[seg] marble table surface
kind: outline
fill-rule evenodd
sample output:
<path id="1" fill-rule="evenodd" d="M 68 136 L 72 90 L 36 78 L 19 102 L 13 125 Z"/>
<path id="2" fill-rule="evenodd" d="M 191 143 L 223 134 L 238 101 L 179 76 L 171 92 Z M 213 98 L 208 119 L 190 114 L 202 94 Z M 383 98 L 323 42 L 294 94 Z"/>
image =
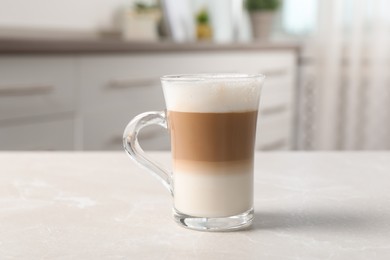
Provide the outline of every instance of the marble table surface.
<path id="1" fill-rule="evenodd" d="M 0 259 L 225 259 L 390 259 L 390 153 L 383 152 L 351 153 L 316 152 L 312 153 L 260 153 L 256 155 L 255 190 L 255 205 L 256 217 L 252 228 L 243 231 L 222 233 L 212 233 L 187 230 L 174 223 L 171 216 L 171 197 L 159 182 L 131 162 L 123 152 L 67 153 L 31 152 L 15 153 L 1 152 L 0 157 Z M 169 165 L 169 153 L 155 153 L 151 155 L 165 165 Z"/>

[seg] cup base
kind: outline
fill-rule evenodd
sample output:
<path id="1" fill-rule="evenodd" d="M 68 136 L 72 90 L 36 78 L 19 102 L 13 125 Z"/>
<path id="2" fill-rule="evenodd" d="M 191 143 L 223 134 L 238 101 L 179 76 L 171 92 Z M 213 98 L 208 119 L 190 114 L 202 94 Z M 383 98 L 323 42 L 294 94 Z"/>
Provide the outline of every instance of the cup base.
<path id="1" fill-rule="evenodd" d="M 252 207 L 251 209 L 243 213 L 237 215 L 225 217 L 214 217 L 212 218 L 191 216 L 180 212 L 173 208 L 173 213 L 175 222 L 181 226 L 189 229 L 201 231 L 212 231 L 216 232 L 225 231 L 232 231 L 244 229 L 250 226 L 254 218 L 254 211 Z"/>

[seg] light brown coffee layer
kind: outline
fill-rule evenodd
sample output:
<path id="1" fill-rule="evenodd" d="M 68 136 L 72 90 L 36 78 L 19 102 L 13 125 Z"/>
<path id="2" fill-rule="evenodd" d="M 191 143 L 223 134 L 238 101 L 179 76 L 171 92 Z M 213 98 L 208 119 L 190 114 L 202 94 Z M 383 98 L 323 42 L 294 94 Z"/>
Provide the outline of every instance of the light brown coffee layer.
<path id="1" fill-rule="evenodd" d="M 253 158 L 256 131 L 257 111 L 224 113 L 198 113 L 186 112 L 168 111 L 168 118 L 171 131 L 171 141 L 173 158 L 177 160 L 214 162 L 247 160 Z"/>
<path id="2" fill-rule="evenodd" d="M 245 160 L 239 161 L 213 162 L 191 161 L 177 160 L 176 158 L 173 162 L 174 173 L 187 174 L 193 173 L 196 174 L 234 174 L 253 173 L 253 167 L 254 163 L 252 159 Z"/>

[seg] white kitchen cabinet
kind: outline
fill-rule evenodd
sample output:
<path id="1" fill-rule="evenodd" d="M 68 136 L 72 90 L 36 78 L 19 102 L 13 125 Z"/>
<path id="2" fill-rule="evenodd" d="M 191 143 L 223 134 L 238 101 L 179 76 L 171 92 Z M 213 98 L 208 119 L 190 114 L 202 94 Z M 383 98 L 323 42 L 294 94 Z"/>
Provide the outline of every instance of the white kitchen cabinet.
<path id="1" fill-rule="evenodd" d="M 125 127 L 131 119 L 142 112 L 158 110 L 163 110 L 165 106 L 163 95 L 159 80 L 160 76 L 168 73 L 167 66 L 160 62 L 158 55 L 123 55 L 119 56 L 111 55 L 113 56 L 93 57 L 87 57 L 81 58 L 80 64 L 81 72 L 80 84 L 81 88 L 81 107 L 83 118 L 83 148 L 87 150 L 118 150 L 122 149 L 122 135 Z M 142 131 L 140 135 L 140 141 L 144 149 L 161 150 L 165 150 L 169 149 L 169 139 L 167 134 L 164 135 L 164 130 L 157 127 L 151 127 Z"/>
<path id="2" fill-rule="evenodd" d="M 88 112 L 84 113 L 83 125 L 84 123 L 83 132 L 84 146 L 82 147 L 86 150 L 123 150 L 122 139 L 123 131 L 132 117 L 133 112 L 127 112 L 126 110 L 120 111 L 113 109 L 110 110 L 98 110 L 92 113 Z M 146 150 L 169 150 L 170 145 L 168 133 L 162 128 L 158 126 L 151 126 L 143 129 L 140 133 L 139 138 L 141 146 Z M 145 110 L 139 112 L 146 112 Z"/>
<path id="3" fill-rule="evenodd" d="M 294 102 L 297 53 L 295 49 L 279 49 L 271 50 L 239 50 L 159 52 L 95 54 L 75 54 L 39 56 L 26 56 L 14 55 L 0 56 L 0 150 L 10 149 L 23 150 L 35 149 L 42 150 L 74 149 L 81 150 L 122 150 L 122 133 L 130 119 L 142 112 L 160 110 L 165 108 L 164 100 L 159 78 L 163 75 L 172 74 L 237 72 L 246 73 L 261 73 L 266 75 L 266 81 L 262 93 L 260 108 L 256 149 L 263 150 L 284 150 L 293 148 L 295 106 Z M 156 125 L 145 129 L 140 134 L 140 144 L 146 150 L 169 150 L 170 146 L 168 133 Z M 60 120 L 65 113 L 69 118 Z M 16 139 L 20 134 L 26 139 Z M 55 138 L 61 135 L 65 138 Z"/>
<path id="4" fill-rule="evenodd" d="M 74 121 L 72 115 L 68 115 L 57 118 L 44 119 L 40 118 L 32 120 L 27 120 L 20 122 L 11 122 L 0 126 L 0 149 L 3 150 L 73 150 L 75 137 L 74 136 Z"/>
<path id="5" fill-rule="evenodd" d="M 291 148 L 291 144 L 293 124 L 293 99 L 295 83 L 295 54 L 290 51 L 267 52 L 259 51 L 228 51 L 215 53 L 205 52 L 171 53 L 163 54 L 105 55 L 81 58 L 81 82 L 84 149 L 93 150 L 122 149 L 121 140 L 122 131 L 131 118 L 142 112 L 160 110 L 165 107 L 159 77 L 168 74 L 235 72 L 248 73 L 262 73 L 268 76 L 262 93 L 260 117 L 258 129 L 260 134 L 256 148 L 270 150 Z M 156 127 L 142 131 L 140 141 L 145 149 L 162 150 L 169 149 L 169 137 L 162 129 Z M 261 132 L 267 133 L 262 137 Z"/>
<path id="6" fill-rule="evenodd" d="M 76 82 L 75 73 L 77 69 L 75 65 L 75 59 L 70 57 L 49 57 L 29 56 L 31 57 L 0 56 L 0 120 L 6 119 L 55 114 L 62 112 L 69 112 L 74 110 L 76 90 Z"/>
<path id="7" fill-rule="evenodd" d="M 76 132 L 75 115 L 77 111 L 77 86 L 76 77 L 77 66 L 75 57 L 53 56 L 0 56 L 0 150 L 74 150 Z"/>
<path id="8" fill-rule="evenodd" d="M 291 132 L 292 130 L 290 125 L 291 121 L 292 115 L 290 111 L 286 112 L 278 113 L 271 115 L 265 115 L 259 114 L 259 123 L 257 127 L 256 148 L 258 150 L 263 150 L 267 151 L 276 150 L 288 150 L 292 148 L 291 139 Z"/>

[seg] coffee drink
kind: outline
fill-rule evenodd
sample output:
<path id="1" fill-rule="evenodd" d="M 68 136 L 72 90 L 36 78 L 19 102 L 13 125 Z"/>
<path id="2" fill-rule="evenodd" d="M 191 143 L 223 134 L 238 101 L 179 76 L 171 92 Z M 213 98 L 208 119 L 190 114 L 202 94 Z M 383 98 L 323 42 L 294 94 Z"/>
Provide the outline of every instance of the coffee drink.
<path id="1" fill-rule="evenodd" d="M 173 159 L 174 205 L 177 211 L 187 215 L 199 217 L 222 217 L 233 216 L 251 210 L 253 206 L 253 165 L 257 115 L 260 92 L 259 83 L 251 79 L 231 78 L 227 81 L 223 77 L 219 80 L 214 78 L 210 81 L 206 80 L 190 82 L 171 82 L 163 84 L 168 116 L 168 127 L 171 132 L 171 140 Z"/>
<path id="2" fill-rule="evenodd" d="M 254 150 L 260 93 L 265 77 L 259 74 L 195 74 L 193 75 L 173 75 L 163 76 L 161 80 L 166 104 L 166 110 L 145 112 L 132 119 L 125 129 L 123 136 L 124 149 L 133 160 L 140 166 L 150 171 L 167 189 L 173 197 L 173 219 L 180 225 L 194 230 L 211 231 L 231 231 L 245 228 L 252 224 L 254 218 L 253 199 Z M 173 169 L 172 173 L 149 158 L 139 145 L 138 135 L 143 128 L 152 125 L 159 125 L 170 132 L 171 138 Z"/>

